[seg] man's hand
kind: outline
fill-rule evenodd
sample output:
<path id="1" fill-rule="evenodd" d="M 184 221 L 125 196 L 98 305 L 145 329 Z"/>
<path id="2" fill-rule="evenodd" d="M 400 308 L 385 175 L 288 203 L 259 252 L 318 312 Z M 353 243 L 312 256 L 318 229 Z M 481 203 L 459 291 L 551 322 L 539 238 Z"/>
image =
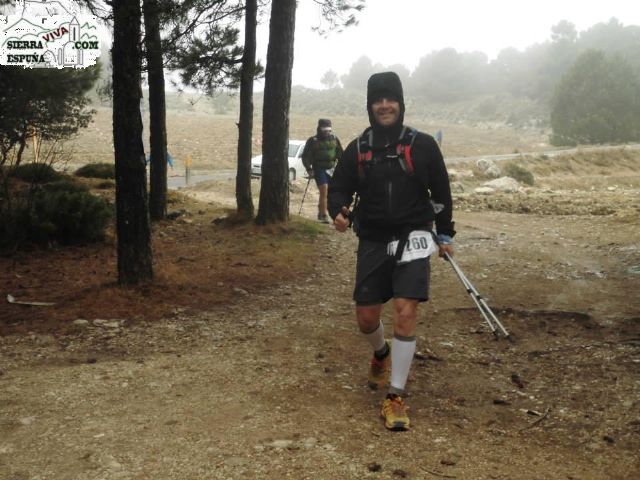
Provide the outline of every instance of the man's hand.
<path id="1" fill-rule="evenodd" d="M 343 233 L 347 230 L 350 224 L 349 216 L 350 214 L 348 207 L 342 207 L 342 211 L 338 214 L 334 220 L 334 226 L 337 231 Z"/>
<path id="2" fill-rule="evenodd" d="M 453 256 L 453 240 L 451 236 L 444 234 L 437 234 L 437 241 L 439 249 L 439 256 L 446 259 L 445 254 L 448 254 L 449 256 Z"/>
<path id="3" fill-rule="evenodd" d="M 452 244 L 440 244 L 438 245 L 439 249 L 439 257 L 441 257 L 445 258 L 445 253 L 449 254 L 449 256 L 453 256 L 454 253 Z"/>

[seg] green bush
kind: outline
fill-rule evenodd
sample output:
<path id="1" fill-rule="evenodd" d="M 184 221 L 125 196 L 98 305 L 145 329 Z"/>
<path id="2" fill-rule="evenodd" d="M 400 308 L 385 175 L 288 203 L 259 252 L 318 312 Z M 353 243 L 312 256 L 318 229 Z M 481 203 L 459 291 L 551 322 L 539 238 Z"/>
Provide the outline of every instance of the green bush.
<path id="1" fill-rule="evenodd" d="M 510 163 L 504 166 L 503 173 L 512 178 L 513 178 L 519 182 L 530 186 L 534 186 L 534 176 L 530 171 L 519 165 L 514 163 Z"/>
<path id="2" fill-rule="evenodd" d="M 115 165 L 110 163 L 91 163 L 79 168 L 75 173 L 76 176 L 90 178 L 113 179 L 115 178 Z"/>
<path id="3" fill-rule="evenodd" d="M 44 246 L 54 243 L 68 245 L 99 241 L 103 239 L 105 230 L 113 213 L 112 208 L 107 201 L 81 189 L 73 190 L 78 187 L 71 182 L 59 182 L 38 190 L 30 202 L 24 200 L 14 203 L 13 209 L 0 212 L 0 247 L 4 250 L 18 248 L 33 244 Z"/>
<path id="4" fill-rule="evenodd" d="M 53 192 L 44 191 L 35 198 L 34 211 L 39 219 L 45 224 L 52 223 L 55 227 L 52 238 L 63 244 L 72 244 L 97 241 L 103 239 L 105 229 L 112 214 L 112 210 L 107 201 L 87 192 L 67 192 L 63 191 Z"/>
<path id="5" fill-rule="evenodd" d="M 12 169 L 10 175 L 30 183 L 46 183 L 55 181 L 60 179 L 62 175 L 54 170 L 50 165 L 39 163 L 29 163 L 20 165 Z"/>

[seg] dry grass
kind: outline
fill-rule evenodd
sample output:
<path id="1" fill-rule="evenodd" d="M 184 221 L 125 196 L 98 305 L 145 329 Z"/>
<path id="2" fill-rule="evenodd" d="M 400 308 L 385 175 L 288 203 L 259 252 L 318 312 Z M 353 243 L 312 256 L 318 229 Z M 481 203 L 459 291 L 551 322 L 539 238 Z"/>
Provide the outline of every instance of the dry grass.
<path id="1" fill-rule="evenodd" d="M 516 163 L 533 173 L 537 182 L 541 180 L 545 187 L 565 189 L 587 189 L 611 186 L 615 185 L 634 188 L 640 187 L 640 150 L 633 150 L 621 148 L 601 151 L 580 151 L 550 158 L 544 155 L 538 156 L 526 156 L 516 160 L 510 160 L 499 162 L 499 164 Z"/>
<path id="2" fill-rule="evenodd" d="M 168 110 L 167 115 L 168 149 L 176 160 L 175 170 L 169 174 L 181 175 L 184 171 L 184 161 L 190 155 L 195 170 L 204 171 L 236 168 L 237 135 L 237 115 L 213 115 L 202 111 Z M 428 133 L 433 133 L 439 129 L 444 132 L 443 153 L 450 157 L 512 153 L 516 151 L 539 151 L 548 147 L 545 134 L 531 130 L 515 130 L 510 128 L 486 125 L 468 126 L 456 124 L 445 124 L 407 116 L 406 123 Z M 75 168 L 90 162 L 113 162 L 111 109 L 98 107 L 93 123 L 86 129 L 81 131 L 77 139 L 67 143 L 71 154 L 70 167 Z M 290 119 L 290 139 L 305 139 L 315 133 L 318 118 L 325 116 L 332 119 L 334 130 L 345 146 L 368 126 L 368 119 L 363 105 L 363 115 L 358 117 L 342 116 L 332 116 L 329 112 L 318 116 L 292 115 Z M 253 151 L 255 156 L 260 153 L 262 132 L 261 118 L 258 113 L 254 119 Z M 148 119 L 145 119 L 144 141 L 148 142 Z M 256 105 L 257 113 L 261 109 Z"/>

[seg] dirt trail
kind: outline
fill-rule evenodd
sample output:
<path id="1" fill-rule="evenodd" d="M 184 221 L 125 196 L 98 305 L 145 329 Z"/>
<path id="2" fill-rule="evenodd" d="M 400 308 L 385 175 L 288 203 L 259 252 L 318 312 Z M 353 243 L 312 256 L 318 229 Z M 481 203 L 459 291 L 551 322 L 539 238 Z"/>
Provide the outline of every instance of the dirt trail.
<path id="1" fill-rule="evenodd" d="M 419 311 L 418 348 L 408 387 L 413 429 L 405 433 L 387 433 L 377 415 L 382 394 L 366 388 L 367 348 L 354 325 L 351 300 L 355 237 L 329 231 L 316 245 L 326 252 L 314 274 L 223 308 L 192 317 L 179 312 L 156 324 L 127 324 L 126 318 L 88 325 L 79 335 L 57 339 L 46 336 L 0 338 L 0 479 L 328 479 L 393 478 L 524 479 L 631 479 L 640 476 L 640 332 L 640 277 L 628 269 L 640 263 L 640 246 L 634 224 L 617 222 L 613 216 L 534 216 L 488 211 L 457 213 L 457 261 L 517 339 L 514 344 L 493 339 L 447 264 L 434 260 L 432 301 Z M 313 215 L 314 196 L 307 199 L 304 214 Z M 299 205 L 301 192 L 294 190 L 291 205 Z"/>

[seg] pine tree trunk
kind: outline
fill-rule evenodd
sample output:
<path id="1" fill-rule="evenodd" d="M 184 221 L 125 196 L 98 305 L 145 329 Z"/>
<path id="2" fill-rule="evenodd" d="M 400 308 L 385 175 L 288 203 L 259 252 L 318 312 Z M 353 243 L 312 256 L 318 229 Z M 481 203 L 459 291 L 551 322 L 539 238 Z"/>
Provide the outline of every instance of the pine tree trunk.
<path id="1" fill-rule="evenodd" d="M 147 201 L 146 176 L 140 108 L 141 54 L 140 43 L 141 11 L 138 1 L 113 0 L 114 38 L 112 50 L 113 72 L 113 124 L 116 174 L 116 204 L 117 224 L 118 280 L 121 285 L 133 285 L 153 278 L 150 226 Z"/>
<path id="2" fill-rule="evenodd" d="M 259 208 L 256 223 L 260 225 L 287 221 L 289 217 L 288 148 L 289 113 L 294 47 L 296 0 L 272 0 L 269 42 L 267 56 L 263 110 L 263 144 L 262 177 Z"/>
<path id="3" fill-rule="evenodd" d="M 145 29 L 145 41 L 148 69 L 149 97 L 150 125 L 150 151 L 151 149 L 149 212 L 152 220 L 160 220 L 166 217 L 167 203 L 167 145 L 166 122 L 165 88 L 158 8 L 157 0 L 143 0 Z"/>
<path id="4" fill-rule="evenodd" d="M 236 197 L 238 214 L 247 218 L 252 218 L 254 214 L 254 208 L 251 187 L 251 165 L 253 121 L 253 86 L 255 71 L 256 44 L 257 0 L 246 0 L 245 11 L 245 38 L 242 62 L 242 68 L 240 90 L 240 103 L 238 151 L 238 163 L 236 181 Z"/>

